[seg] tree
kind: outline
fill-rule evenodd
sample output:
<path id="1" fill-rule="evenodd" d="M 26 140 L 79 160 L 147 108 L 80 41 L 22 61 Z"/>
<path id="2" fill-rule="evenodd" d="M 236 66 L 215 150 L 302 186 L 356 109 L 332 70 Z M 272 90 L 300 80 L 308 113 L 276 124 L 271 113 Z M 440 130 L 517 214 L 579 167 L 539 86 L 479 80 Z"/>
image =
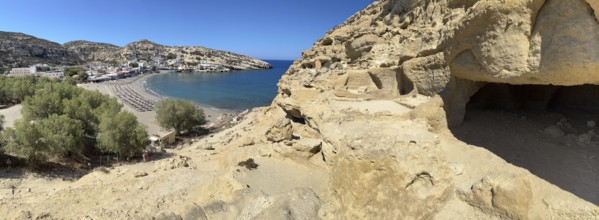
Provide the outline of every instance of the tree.
<path id="1" fill-rule="evenodd" d="M 167 59 L 170 59 L 168 60 L 173 59 L 177 58 L 177 57 L 175 54 L 171 53 L 170 53 L 167 55 Z"/>
<path id="2" fill-rule="evenodd" d="M 47 145 L 41 142 L 42 135 L 36 127 L 30 122 L 22 120 L 18 120 L 15 124 L 15 128 L 8 128 L 2 132 L 2 138 L 4 143 L 6 143 L 5 150 L 16 155 L 21 156 L 26 158 L 28 164 L 34 167 L 47 159 L 47 155 L 44 153 L 48 151 Z"/>
<path id="3" fill-rule="evenodd" d="M 181 100 L 175 100 L 167 99 L 161 101 L 156 104 L 156 117 L 162 127 L 166 128 L 175 129 L 179 133 L 190 129 L 196 126 L 204 124 L 206 122 L 204 113 L 203 109 L 197 108 L 192 103 Z"/>
<path id="4" fill-rule="evenodd" d="M 135 62 L 133 62 L 129 64 L 130 67 L 135 68 L 139 67 L 139 64 Z"/>
<path id="5" fill-rule="evenodd" d="M 4 115 L 0 115 L 0 131 L 4 129 L 4 125 L 5 119 Z"/>
<path id="6" fill-rule="evenodd" d="M 85 145 L 84 132 L 82 122 L 76 119 L 72 119 L 65 115 L 51 115 L 49 118 L 39 121 L 35 124 L 42 134 L 43 142 L 48 146 L 50 155 L 63 156 L 69 153 L 81 153 L 83 150 Z"/>
<path id="7" fill-rule="evenodd" d="M 100 121 L 99 130 L 99 134 L 97 138 L 98 144 L 98 148 L 105 152 L 117 153 L 119 157 L 131 157 L 141 152 L 147 145 L 149 141 L 148 139 L 148 135 L 144 127 L 138 123 L 134 115 L 128 112 L 121 112 L 115 115 L 107 114 L 103 115 Z"/>
<path id="8" fill-rule="evenodd" d="M 89 76 L 87 74 L 85 70 L 79 67 L 65 67 L 64 71 L 64 75 L 68 77 L 73 77 L 74 79 L 76 75 L 77 76 L 76 78 L 81 81 L 87 80 Z"/>
<path id="9" fill-rule="evenodd" d="M 7 143 L 6 148 L 7 151 L 19 156 L 25 157 L 29 165 L 36 167 L 41 163 L 47 161 L 48 158 L 56 156 L 63 156 L 72 153 L 82 153 L 84 146 L 84 136 L 81 123 L 77 120 L 71 119 L 66 116 L 53 115 L 48 118 L 35 121 L 24 119 L 20 120 L 15 123 L 15 128 L 8 128 L 3 133 L 3 142 Z"/>

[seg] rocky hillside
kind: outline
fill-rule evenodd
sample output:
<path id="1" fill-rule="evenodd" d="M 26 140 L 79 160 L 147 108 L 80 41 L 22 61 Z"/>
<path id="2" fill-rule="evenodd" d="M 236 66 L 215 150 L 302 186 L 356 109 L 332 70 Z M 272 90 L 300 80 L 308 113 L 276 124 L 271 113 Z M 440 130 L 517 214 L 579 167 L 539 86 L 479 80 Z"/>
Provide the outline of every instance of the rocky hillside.
<path id="1" fill-rule="evenodd" d="M 32 36 L 20 33 L 6 32 L 0 32 L 0 73 L 14 67 L 26 66 L 38 63 L 43 63 L 57 65 L 77 65 L 95 61 L 125 63 L 129 61 L 146 61 L 151 62 L 156 59 L 167 60 L 170 53 L 176 58 L 180 58 L 184 65 L 193 66 L 201 62 L 205 62 L 219 65 L 231 70 L 260 69 L 271 68 L 270 64 L 260 60 L 243 55 L 200 47 L 173 47 L 160 45 L 147 40 L 143 40 L 129 44 L 124 47 L 120 47 L 110 44 L 85 41 L 74 41 L 66 43 L 62 45 Z"/>
<path id="2" fill-rule="evenodd" d="M 79 55 L 81 59 L 89 62 L 94 61 L 99 61 L 106 62 L 115 61 L 121 63 L 129 61 L 144 61 L 151 62 L 157 59 L 167 60 L 170 55 L 180 59 L 188 65 L 198 64 L 200 62 L 205 62 L 222 65 L 227 68 L 235 70 L 250 69 L 261 69 L 270 68 L 270 64 L 260 60 L 246 56 L 223 51 L 215 50 L 197 46 L 180 46 L 174 47 L 161 45 L 144 39 L 139 41 L 128 44 L 122 48 L 109 44 L 97 43 L 82 41 L 76 41 L 65 43 L 65 47 L 74 53 Z"/>
<path id="3" fill-rule="evenodd" d="M 60 65 L 72 65 L 81 64 L 82 60 L 77 56 L 58 43 L 52 42 L 32 36 L 20 33 L 6 32 L 0 32 L 0 73 L 4 69 L 14 66 L 25 66 L 37 63 L 44 63 Z"/>
<path id="4" fill-rule="evenodd" d="M 111 44 L 91 42 L 87 41 L 80 40 L 78 41 L 73 41 L 65 43 L 64 45 L 68 50 L 77 55 L 80 59 L 88 62 L 95 61 L 110 61 L 120 48 L 120 47 Z"/>

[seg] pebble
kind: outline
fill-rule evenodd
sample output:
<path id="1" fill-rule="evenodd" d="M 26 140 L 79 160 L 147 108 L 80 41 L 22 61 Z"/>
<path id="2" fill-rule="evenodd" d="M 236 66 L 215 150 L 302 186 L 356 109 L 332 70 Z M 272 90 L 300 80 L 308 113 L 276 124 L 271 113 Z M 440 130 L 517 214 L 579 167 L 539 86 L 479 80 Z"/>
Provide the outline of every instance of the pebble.
<path id="1" fill-rule="evenodd" d="M 578 141 L 582 143 L 591 143 L 591 137 L 587 134 L 582 134 L 578 136 Z"/>
<path id="2" fill-rule="evenodd" d="M 561 137 L 565 135 L 564 131 L 561 130 L 558 126 L 554 125 L 551 125 L 544 129 L 544 133 L 551 135 L 553 137 L 558 138 L 556 137 Z"/>
<path id="3" fill-rule="evenodd" d="M 593 128 L 597 126 L 595 125 L 597 125 L 595 121 L 591 120 L 592 121 L 587 121 L 587 125 L 589 128 Z"/>

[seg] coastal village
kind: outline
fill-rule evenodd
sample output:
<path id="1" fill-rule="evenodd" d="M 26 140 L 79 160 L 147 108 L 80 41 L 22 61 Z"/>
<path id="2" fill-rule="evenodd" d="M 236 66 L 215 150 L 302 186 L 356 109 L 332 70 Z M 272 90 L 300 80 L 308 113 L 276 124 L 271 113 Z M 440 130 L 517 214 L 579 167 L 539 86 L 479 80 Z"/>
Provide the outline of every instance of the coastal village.
<path id="1" fill-rule="evenodd" d="M 232 70 L 221 65 L 205 61 L 189 64 L 183 62 L 181 58 L 174 58 L 165 60 L 156 55 L 150 62 L 134 60 L 121 64 L 111 64 L 99 62 L 95 62 L 83 65 L 69 67 L 81 69 L 85 72 L 85 76 L 77 75 L 65 75 L 65 68 L 70 68 L 60 65 L 43 64 L 41 63 L 26 67 L 13 68 L 3 73 L 9 77 L 26 77 L 31 76 L 35 77 L 64 78 L 65 76 L 72 77 L 77 80 L 88 82 L 101 82 L 126 78 L 140 74 L 148 73 L 169 72 L 227 72 Z"/>
<path id="2" fill-rule="evenodd" d="M 149 151 L 159 152 L 166 146 L 170 146 L 176 142 L 175 130 L 162 128 L 156 120 L 155 104 L 163 98 L 145 88 L 145 79 L 153 74 L 179 72 L 227 72 L 237 70 L 271 68 L 270 64 L 256 59 L 223 51 L 217 51 L 201 47 L 170 47 L 159 45 L 147 40 L 143 40 L 128 45 L 123 48 L 119 48 L 113 45 L 80 41 L 69 42 L 60 47 L 69 47 L 69 53 L 78 55 L 82 63 L 77 65 L 69 65 L 46 63 L 41 62 L 31 65 L 25 65 L 21 61 L 6 65 L 2 74 L 7 77 L 22 78 L 28 77 L 45 78 L 60 80 L 71 80 L 77 83 L 78 87 L 99 92 L 116 98 L 127 110 L 135 115 L 140 123 L 144 125 L 150 137 Z M 212 128 L 224 128 L 236 117 L 231 111 L 204 108 L 205 115 L 211 123 L 206 126 Z M 9 127 L 13 121 L 22 117 L 20 111 L 8 110 L 2 110 L 6 107 L 20 109 L 20 105 L 15 106 L 0 106 L 0 112 L 6 115 Z M 94 52 L 89 53 L 91 47 Z"/>

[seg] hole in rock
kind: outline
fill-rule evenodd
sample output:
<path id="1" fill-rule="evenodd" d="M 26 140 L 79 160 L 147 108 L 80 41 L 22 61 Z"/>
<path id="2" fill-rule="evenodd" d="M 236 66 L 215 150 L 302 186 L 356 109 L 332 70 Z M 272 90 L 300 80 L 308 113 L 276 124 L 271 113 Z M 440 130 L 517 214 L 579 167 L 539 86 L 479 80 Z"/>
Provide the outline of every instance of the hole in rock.
<path id="1" fill-rule="evenodd" d="M 306 123 L 305 119 L 301 117 L 297 117 L 292 114 L 288 114 L 287 117 L 287 118 L 291 120 L 292 122 L 297 123 L 304 125 L 306 124 Z"/>
<path id="2" fill-rule="evenodd" d="M 599 124 L 599 86 L 589 85 L 573 86 L 514 85 L 489 83 L 485 85 L 472 96 L 466 107 L 466 115 L 462 125 L 451 129 L 453 134 L 463 142 L 485 148 L 512 164 L 527 169 L 532 173 L 541 178 L 594 204 L 599 204 Z"/>
<path id="3" fill-rule="evenodd" d="M 404 71 L 400 71 L 397 75 L 397 79 L 399 92 L 400 95 L 406 95 L 410 93 L 414 90 L 414 83 L 402 72 Z"/>
<path id="4" fill-rule="evenodd" d="M 332 45 L 333 41 L 331 38 L 327 37 L 323 39 L 322 44 L 323 46 L 327 46 Z"/>

